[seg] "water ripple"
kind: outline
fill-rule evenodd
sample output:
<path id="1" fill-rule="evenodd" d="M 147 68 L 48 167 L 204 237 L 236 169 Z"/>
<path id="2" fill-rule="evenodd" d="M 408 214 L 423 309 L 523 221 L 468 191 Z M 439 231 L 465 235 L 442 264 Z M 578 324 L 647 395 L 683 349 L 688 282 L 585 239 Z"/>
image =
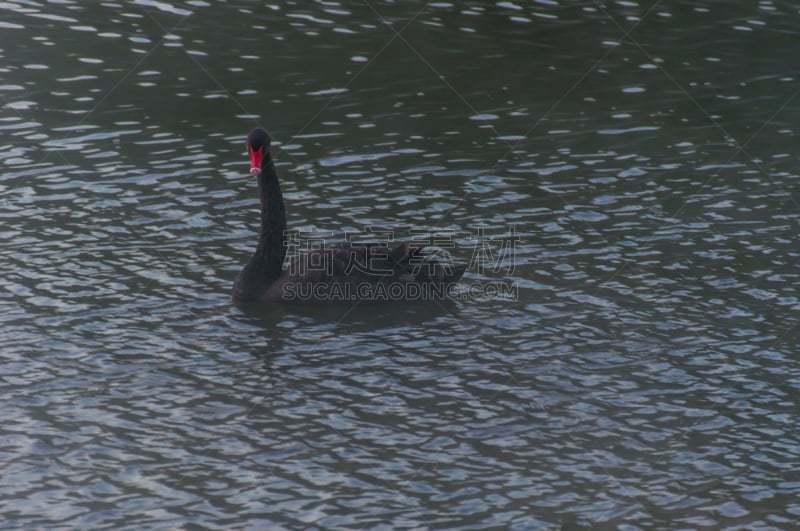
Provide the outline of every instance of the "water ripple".
<path id="1" fill-rule="evenodd" d="M 633 1 L 598 9 L 558 2 L 432 3 L 420 12 L 412 5 L 352 6 L 341 4 L 242 6 L 204 2 L 139 1 L 90 9 L 75 3 L 4 2 L 1 28 L 15 39 L 2 43 L 3 148 L 0 152 L 0 388 L 5 399 L 0 414 L 0 515 L 10 528 L 502 527 L 797 527 L 800 484 L 792 478 L 800 458 L 796 416 L 800 370 L 793 346 L 798 338 L 794 182 L 791 106 L 793 79 L 784 68 L 795 56 L 791 10 L 783 5 L 659 7 L 649 14 Z M 429 239 L 469 266 L 458 301 L 427 307 L 240 307 L 230 303 L 230 284 L 255 245 L 259 207 L 243 144 L 243 134 L 261 120 L 271 133 L 292 228 L 333 241 L 383 230 L 398 239 Z M 634 36 L 651 57 L 620 39 L 612 20 L 639 22 Z M 759 62 L 741 61 L 755 48 L 772 51 Z M 514 286 L 513 295 L 480 290 L 488 285 Z"/>

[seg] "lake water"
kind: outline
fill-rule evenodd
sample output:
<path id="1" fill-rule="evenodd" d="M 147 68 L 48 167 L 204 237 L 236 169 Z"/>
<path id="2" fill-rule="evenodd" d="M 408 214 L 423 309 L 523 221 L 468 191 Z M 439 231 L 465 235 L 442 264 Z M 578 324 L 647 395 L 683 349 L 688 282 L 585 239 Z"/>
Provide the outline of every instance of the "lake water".
<path id="1" fill-rule="evenodd" d="M 0 513 L 4 529 L 541 528 L 796 528 L 800 523 L 800 368 L 797 125 L 800 115 L 797 6 L 790 2 L 283 2 L 209 1 L 51 2 L 14 0 L 0 3 Z M 236 306 L 229 297 L 233 280 L 255 246 L 259 206 L 243 142 L 248 131 L 259 124 L 271 131 L 289 215 L 303 246 L 375 235 L 432 242 L 469 267 L 455 299 L 445 304 L 289 306 Z"/>

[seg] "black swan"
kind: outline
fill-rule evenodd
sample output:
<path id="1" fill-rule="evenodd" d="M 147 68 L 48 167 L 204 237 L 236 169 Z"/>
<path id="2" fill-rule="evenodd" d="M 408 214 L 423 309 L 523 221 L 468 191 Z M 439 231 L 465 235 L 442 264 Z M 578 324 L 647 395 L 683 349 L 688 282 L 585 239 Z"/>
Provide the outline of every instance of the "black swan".
<path id="1" fill-rule="evenodd" d="M 233 289 L 233 298 L 244 301 L 337 301 L 350 300 L 373 301 L 400 300 L 434 300 L 446 298 L 450 289 L 457 283 L 466 269 L 466 265 L 455 265 L 436 260 L 422 247 L 413 246 L 406 242 L 391 247 L 378 243 L 351 243 L 335 249 L 321 249 L 302 254 L 284 269 L 283 265 L 287 249 L 285 238 L 287 227 L 286 210 L 270 149 L 270 137 L 264 129 L 256 128 L 247 135 L 247 145 L 251 162 L 250 175 L 257 177 L 261 207 L 261 224 L 257 249 L 235 281 Z"/>

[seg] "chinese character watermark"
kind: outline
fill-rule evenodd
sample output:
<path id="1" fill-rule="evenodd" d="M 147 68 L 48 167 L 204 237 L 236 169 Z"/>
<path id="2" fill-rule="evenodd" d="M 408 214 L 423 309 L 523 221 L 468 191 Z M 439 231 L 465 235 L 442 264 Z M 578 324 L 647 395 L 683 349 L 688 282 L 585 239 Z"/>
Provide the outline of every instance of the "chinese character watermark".
<path id="1" fill-rule="evenodd" d="M 313 279 L 314 286 L 293 286 L 290 297 L 297 300 L 365 300 L 422 300 L 448 298 L 459 300 L 502 299 L 517 299 L 518 285 L 507 279 L 465 281 L 462 277 L 465 267 L 452 257 L 466 254 L 458 248 L 465 240 L 471 242 L 466 276 L 506 276 L 514 274 L 516 263 L 516 249 L 521 240 L 514 225 L 499 234 L 487 234 L 487 227 L 477 227 L 465 238 L 452 228 L 412 227 L 405 231 L 377 226 L 366 226 L 357 231 L 344 232 L 344 242 L 333 233 L 288 231 L 284 234 L 288 261 L 288 272 L 301 278 Z"/>

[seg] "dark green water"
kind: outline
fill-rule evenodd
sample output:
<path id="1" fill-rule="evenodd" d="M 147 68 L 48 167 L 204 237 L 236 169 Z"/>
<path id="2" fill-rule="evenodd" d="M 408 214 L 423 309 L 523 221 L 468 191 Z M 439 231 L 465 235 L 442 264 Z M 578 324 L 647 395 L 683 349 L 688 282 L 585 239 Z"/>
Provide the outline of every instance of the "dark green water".
<path id="1" fill-rule="evenodd" d="M 4 529 L 539 528 L 796 528 L 800 523 L 799 351 L 797 122 L 800 117 L 797 5 L 789 2 L 273 2 L 141 2 L 1 2 L 0 9 L 0 513 Z M 289 307 L 238 307 L 229 300 L 230 285 L 255 245 L 259 210 L 243 142 L 248 129 L 264 125 L 274 138 L 291 228 L 325 243 L 380 231 L 398 239 L 431 238 L 461 263 L 471 263 L 456 301 L 441 305 Z"/>

